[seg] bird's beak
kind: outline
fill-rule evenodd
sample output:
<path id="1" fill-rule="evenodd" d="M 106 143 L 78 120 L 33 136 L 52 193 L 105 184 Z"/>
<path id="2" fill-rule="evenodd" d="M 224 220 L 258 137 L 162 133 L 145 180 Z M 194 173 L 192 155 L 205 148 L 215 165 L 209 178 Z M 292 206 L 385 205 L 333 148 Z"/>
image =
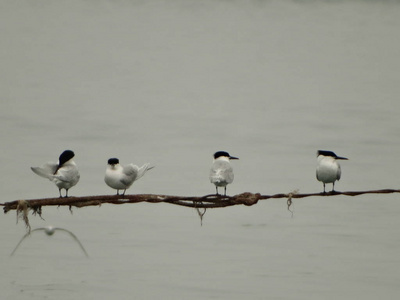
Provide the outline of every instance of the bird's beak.
<path id="1" fill-rule="evenodd" d="M 229 159 L 232 159 L 239 160 L 239 158 L 230 156 Z"/>
<path id="2" fill-rule="evenodd" d="M 348 160 L 348 158 L 342 157 L 336 157 L 337 160 Z"/>

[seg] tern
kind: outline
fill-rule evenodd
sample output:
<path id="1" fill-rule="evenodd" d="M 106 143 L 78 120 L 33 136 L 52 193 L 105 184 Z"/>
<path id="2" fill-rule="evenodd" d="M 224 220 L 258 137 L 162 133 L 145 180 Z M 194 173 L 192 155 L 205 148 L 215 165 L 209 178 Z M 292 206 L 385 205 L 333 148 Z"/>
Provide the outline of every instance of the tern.
<path id="1" fill-rule="evenodd" d="M 335 181 L 339 181 L 341 177 L 341 168 L 337 160 L 348 160 L 348 158 L 342 157 L 337 156 L 334 152 L 330 151 L 322 150 L 318 150 L 317 155 L 317 165 L 316 174 L 317 180 L 323 182 L 324 192 L 325 193 L 325 183 L 333 183 L 332 192 L 334 191 Z"/>
<path id="2" fill-rule="evenodd" d="M 233 170 L 229 161 L 233 159 L 235 160 L 240 159 L 236 157 L 230 156 L 228 152 L 223 151 L 219 151 L 214 154 L 214 161 L 211 168 L 209 178 L 211 183 L 213 183 L 216 187 L 216 193 L 218 196 L 218 187 L 224 187 L 224 194 L 226 197 L 226 186 L 233 182 L 234 176 Z"/>
<path id="3" fill-rule="evenodd" d="M 77 166 L 73 160 L 74 152 L 70 150 L 66 150 L 60 155 L 58 163 L 50 162 L 46 163 L 41 167 L 31 167 L 32 171 L 38 175 L 42 177 L 46 178 L 55 183 L 59 190 L 60 198 L 62 198 L 61 189 L 65 189 L 66 193 L 65 197 L 68 197 L 68 190 L 77 184 L 80 178 L 80 175 Z"/>
<path id="4" fill-rule="evenodd" d="M 48 236 L 52 236 L 55 232 L 56 230 L 65 232 L 69 234 L 79 245 L 80 247 L 87 257 L 89 256 L 81 243 L 77 237 L 70 231 L 66 229 L 54 227 L 52 226 L 46 226 L 48 227 L 38 228 L 37 228 L 25 234 L 19 242 L 11 254 L 11 256 L 13 256 L 19 246 L 26 237 L 30 235 L 30 233 L 35 231 L 39 231 L 43 230 Z"/>
<path id="5" fill-rule="evenodd" d="M 110 187 L 117 190 L 117 195 L 119 195 L 119 190 L 124 190 L 123 195 L 125 195 L 126 190 L 137 180 L 141 178 L 146 172 L 155 167 L 153 166 L 149 167 L 149 163 L 144 164 L 142 167 L 137 167 L 139 166 L 133 164 L 129 164 L 125 166 L 123 166 L 119 163 L 119 159 L 115 158 L 110 158 L 108 161 L 108 165 L 106 169 L 105 177 L 104 179 L 106 184 Z"/>

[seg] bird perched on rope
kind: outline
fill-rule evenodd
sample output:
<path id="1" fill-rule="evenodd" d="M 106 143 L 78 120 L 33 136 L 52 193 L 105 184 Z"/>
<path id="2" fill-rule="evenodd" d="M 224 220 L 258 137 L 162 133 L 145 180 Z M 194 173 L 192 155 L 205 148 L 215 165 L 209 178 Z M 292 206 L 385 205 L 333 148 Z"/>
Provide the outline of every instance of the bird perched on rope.
<path id="1" fill-rule="evenodd" d="M 123 195 L 125 195 L 126 190 L 137 180 L 141 178 L 146 172 L 155 167 L 153 166 L 149 167 L 149 163 L 144 164 L 142 167 L 138 167 L 137 165 L 131 164 L 124 166 L 121 165 L 118 158 L 109 158 L 104 180 L 107 185 L 112 188 L 117 190 L 117 195 L 119 195 L 119 190 L 124 190 Z"/>
<path id="2" fill-rule="evenodd" d="M 316 174 L 317 180 L 323 182 L 324 192 L 325 193 L 325 183 L 333 183 L 332 192 L 334 191 L 335 181 L 339 181 L 341 177 L 341 168 L 337 160 L 348 160 L 348 158 L 342 157 L 337 156 L 334 152 L 330 151 L 322 150 L 318 150 L 317 155 L 317 165 Z"/>
<path id="3" fill-rule="evenodd" d="M 65 197 L 68 197 L 68 190 L 77 184 L 80 178 L 80 175 L 76 164 L 73 159 L 75 155 L 73 151 L 69 150 L 65 150 L 59 157 L 58 163 L 50 162 L 46 163 L 41 167 L 31 167 L 32 171 L 38 175 L 42 177 L 46 178 L 55 183 L 59 190 L 60 198 L 62 197 L 61 189 L 65 189 L 66 193 Z"/>
<path id="4" fill-rule="evenodd" d="M 216 189 L 216 193 L 218 196 L 218 187 L 224 187 L 224 194 L 226 197 L 226 186 L 233 182 L 234 176 L 233 170 L 230 163 L 230 160 L 238 160 L 239 158 L 231 156 L 228 152 L 223 151 L 219 151 L 214 154 L 214 161 L 211 168 L 209 178 L 211 183 L 215 184 Z"/>

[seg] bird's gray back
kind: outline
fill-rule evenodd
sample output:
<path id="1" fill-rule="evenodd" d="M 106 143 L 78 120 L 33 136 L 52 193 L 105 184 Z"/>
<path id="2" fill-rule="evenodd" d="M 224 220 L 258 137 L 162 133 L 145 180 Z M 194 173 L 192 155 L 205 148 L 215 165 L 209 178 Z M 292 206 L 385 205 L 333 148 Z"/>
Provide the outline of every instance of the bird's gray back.
<path id="1" fill-rule="evenodd" d="M 63 182 L 69 183 L 73 186 L 74 185 L 79 181 L 80 177 L 79 171 L 75 165 L 70 165 L 72 166 L 63 167 L 58 170 L 54 177 L 59 180 Z"/>

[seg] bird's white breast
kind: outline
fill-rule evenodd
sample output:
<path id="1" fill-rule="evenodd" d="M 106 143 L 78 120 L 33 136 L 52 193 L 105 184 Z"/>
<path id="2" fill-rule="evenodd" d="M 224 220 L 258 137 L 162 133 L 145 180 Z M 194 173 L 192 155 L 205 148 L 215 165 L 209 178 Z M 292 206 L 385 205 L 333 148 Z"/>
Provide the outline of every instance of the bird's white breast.
<path id="1" fill-rule="evenodd" d="M 318 158 L 317 175 L 317 179 L 325 183 L 331 183 L 335 181 L 340 179 L 340 176 L 341 172 L 340 167 L 336 160 L 334 158 L 330 157 L 319 156 Z"/>
<path id="2" fill-rule="evenodd" d="M 131 185 L 133 183 L 130 183 L 126 181 L 126 177 L 123 172 L 123 169 L 121 165 L 118 165 L 114 166 L 108 166 L 106 170 L 105 176 L 105 180 L 106 184 L 115 189 L 125 189 Z"/>

